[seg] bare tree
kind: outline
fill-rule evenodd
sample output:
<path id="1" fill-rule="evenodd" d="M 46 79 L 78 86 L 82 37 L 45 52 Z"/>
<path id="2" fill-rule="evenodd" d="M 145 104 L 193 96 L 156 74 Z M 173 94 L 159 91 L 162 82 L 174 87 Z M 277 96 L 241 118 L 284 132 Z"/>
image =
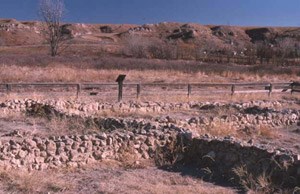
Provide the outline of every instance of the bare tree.
<path id="1" fill-rule="evenodd" d="M 57 55 L 61 45 L 65 38 L 62 32 L 61 22 L 65 12 L 65 9 L 63 0 L 40 0 L 39 9 L 39 14 L 42 19 L 44 23 L 44 27 L 43 31 L 46 39 L 50 46 L 50 50 L 51 54 L 53 57 Z"/>

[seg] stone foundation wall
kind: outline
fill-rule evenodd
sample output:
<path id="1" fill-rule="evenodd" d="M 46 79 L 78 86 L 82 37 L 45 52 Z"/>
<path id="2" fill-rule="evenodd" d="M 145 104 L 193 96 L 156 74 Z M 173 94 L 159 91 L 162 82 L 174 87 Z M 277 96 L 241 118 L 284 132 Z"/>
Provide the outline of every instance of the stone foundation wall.
<path id="1" fill-rule="evenodd" d="M 299 185 L 300 181 L 300 155 L 279 148 L 269 147 L 258 145 L 253 145 L 231 138 L 213 138 L 208 136 L 204 136 L 197 138 L 192 138 L 191 132 L 178 132 L 170 129 L 163 132 L 160 130 L 145 130 L 141 129 L 134 131 L 117 130 L 110 133 L 101 133 L 90 135 L 79 135 L 42 138 L 37 137 L 5 141 L 2 141 L 0 147 L 0 166 L 7 168 L 20 168 L 32 170 L 40 170 L 57 168 L 65 166 L 76 167 L 82 166 L 106 159 L 126 160 L 129 155 L 133 160 L 148 159 L 154 159 L 156 151 L 158 147 L 163 147 L 179 138 L 185 140 L 186 151 L 183 153 L 184 157 L 179 161 L 196 165 L 200 168 L 205 169 L 209 168 L 213 173 L 226 177 L 234 177 L 233 168 L 245 166 L 249 172 L 255 176 L 264 172 L 272 174 L 272 177 L 287 184 Z"/>
<path id="2" fill-rule="evenodd" d="M 300 114 L 300 110 L 290 109 L 289 108 L 278 110 L 274 108 L 283 107 L 284 102 L 275 101 L 271 102 L 259 101 L 255 101 L 247 103 L 231 103 L 227 104 L 223 103 L 203 103 L 199 102 L 179 103 L 165 103 L 145 102 L 147 103 L 135 102 L 110 104 L 108 103 L 83 103 L 67 101 L 38 101 L 28 99 L 24 100 L 17 100 L 7 101 L 0 104 L 0 112 L 3 114 L 8 114 L 12 112 L 26 112 L 38 107 L 39 106 L 48 106 L 56 112 L 68 116 L 93 117 L 106 111 L 110 111 L 130 113 L 161 113 L 179 110 L 197 110 L 230 107 L 236 109 L 236 113 L 228 114 L 225 111 L 223 115 L 209 116 L 201 115 L 198 117 L 194 117 L 187 119 L 172 118 L 170 114 L 167 119 L 161 119 L 157 122 L 173 123 L 186 128 L 197 127 L 201 127 L 227 123 L 231 124 L 238 129 L 242 129 L 248 127 L 263 125 L 268 125 L 271 127 L 276 127 L 292 125 L 299 122 Z"/>
<path id="3" fill-rule="evenodd" d="M 174 132 L 170 130 L 164 133 L 153 130 L 151 131 L 137 130 L 133 132 L 122 130 L 118 130 L 111 133 L 101 133 L 90 135 L 79 135 L 55 137 L 43 138 L 36 137 L 23 139 L 12 139 L 6 142 L 2 141 L 0 147 L 0 166 L 8 168 L 25 168 L 31 170 L 39 170 L 55 168 L 62 166 L 69 166 L 76 167 L 95 162 L 104 159 L 114 159 L 118 160 L 125 156 L 125 154 L 137 160 L 144 158 L 145 159 L 153 158 L 157 146 L 164 146 L 169 142 L 174 140 Z"/>
<path id="4" fill-rule="evenodd" d="M 283 149 L 258 145 L 253 145 L 230 138 L 215 138 L 202 136 L 201 138 L 195 138 L 187 142 L 188 146 L 184 161 L 190 164 L 196 165 L 200 169 L 210 169 L 213 175 L 228 178 L 237 177 L 232 181 L 238 182 L 238 178 L 234 172 L 234 168 L 242 167 L 246 169 L 248 173 L 256 177 L 263 175 L 270 176 L 275 183 L 290 186 L 300 186 L 300 154 L 295 154 Z"/>
<path id="5" fill-rule="evenodd" d="M 127 102 L 123 103 L 89 102 L 83 102 L 62 100 L 39 100 L 25 99 L 19 100 L 8 100 L 0 104 L 1 109 L 5 108 L 8 110 L 20 111 L 24 111 L 30 107 L 35 104 L 39 104 L 48 105 L 53 107 L 57 110 L 66 114 L 71 115 L 89 116 L 97 113 L 100 111 L 107 111 L 130 112 L 154 113 L 167 112 L 177 110 L 189 110 L 193 109 L 195 110 L 208 107 L 215 107 L 230 106 L 239 110 L 245 109 L 251 107 L 257 106 L 262 108 L 266 107 L 271 108 L 279 108 L 288 103 L 289 102 L 283 101 L 254 101 L 242 103 L 235 103 L 213 102 L 192 102 L 176 103 L 154 102 Z"/>
<path id="6" fill-rule="evenodd" d="M 104 132 L 87 135 L 55 136 L 47 138 L 34 137 L 25 139 L 13 137 L 9 140 L 1 140 L 0 147 L 0 166 L 8 168 L 22 168 L 40 170 L 65 166 L 77 167 L 105 159 L 115 159 L 120 160 L 125 159 L 128 154 L 136 160 L 143 159 L 154 159 L 158 147 L 163 147 L 179 139 L 185 139 L 184 144 L 186 151 L 182 153 L 184 157 L 179 162 L 183 161 L 197 165 L 203 169 L 209 169 L 218 174 L 225 177 L 234 177 L 233 168 L 243 166 L 256 177 L 263 172 L 270 173 L 275 180 L 285 184 L 300 185 L 300 155 L 284 149 L 271 147 L 240 141 L 231 137 L 225 138 L 215 138 L 208 135 L 194 138 L 195 134 L 188 129 L 196 126 L 211 125 L 215 122 L 230 122 L 240 126 L 267 124 L 272 126 L 291 125 L 299 122 L 300 111 L 290 109 L 276 110 L 271 108 L 281 106 L 276 102 L 266 103 L 270 106 L 266 110 L 255 105 L 264 102 L 253 102 L 246 104 L 229 104 L 240 111 L 232 115 L 218 116 L 203 116 L 191 118 L 187 120 L 173 120 L 169 117 L 148 121 L 141 119 L 133 119 L 97 118 L 93 117 L 93 109 L 97 112 L 108 109 L 114 109 L 116 105 L 122 111 L 133 111 L 145 109 L 152 112 L 180 109 L 198 109 L 216 106 L 229 106 L 218 103 L 208 103 L 204 104 L 198 103 L 169 104 L 149 103 L 116 104 L 112 105 L 104 103 L 82 104 L 67 102 L 57 102 L 53 104 L 40 101 L 25 100 L 23 101 L 8 101 L 1 104 L 1 112 L 14 111 L 27 112 L 46 105 L 46 111 L 71 117 L 76 116 L 92 119 Z M 95 108 L 84 108 L 94 106 Z M 265 103 L 260 106 L 265 107 Z"/>
<path id="7" fill-rule="evenodd" d="M 254 114 L 240 113 L 230 115 L 226 115 L 210 117 L 205 116 L 195 117 L 189 119 L 188 124 L 192 127 L 199 127 L 208 126 L 219 125 L 223 123 L 228 123 L 237 128 L 238 129 L 242 129 L 246 127 L 251 127 L 255 126 L 266 125 L 272 127 L 288 126 L 298 124 L 300 116 L 300 111 L 296 110 L 287 109 L 282 111 L 272 111 L 272 110 L 261 113 Z"/>

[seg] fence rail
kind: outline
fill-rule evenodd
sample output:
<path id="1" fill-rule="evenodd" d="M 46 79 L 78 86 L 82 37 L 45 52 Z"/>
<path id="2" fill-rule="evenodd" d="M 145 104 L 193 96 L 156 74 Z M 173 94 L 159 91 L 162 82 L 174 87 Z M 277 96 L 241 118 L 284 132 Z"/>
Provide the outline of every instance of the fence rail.
<path id="1" fill-rule="evenodd" d="M 119 83 L 0 83 L 0 92 L 9 94 L 13 92 L 17 93 L 34 91 L 49 92 L 53 91 L 57 92 L 72 91 L 78 98 L 82 93 L 86 92 L 90 95 L 103 95 L 107 94 L 111 97 L 116 94 L 118 101 L 121 101 L 124 94 L 130 93 L 138 99 L 144 94 L 155 93 L 162 93 L 166 94 L 168 93 L 177 95 L 178 93 L 184 94 L 188 97 L 200 95 L 206 93 L 210 94 L 212 93 L 216 93 L 220 94 L 225 93 L 233 95 L 243 93 L 267 93 L 270 97 L 272 93 L 285 93 L 290 92 L 291 94 L 300 92 L 300 82 L 290 82 L 258 83 L 124 83 Z"/>

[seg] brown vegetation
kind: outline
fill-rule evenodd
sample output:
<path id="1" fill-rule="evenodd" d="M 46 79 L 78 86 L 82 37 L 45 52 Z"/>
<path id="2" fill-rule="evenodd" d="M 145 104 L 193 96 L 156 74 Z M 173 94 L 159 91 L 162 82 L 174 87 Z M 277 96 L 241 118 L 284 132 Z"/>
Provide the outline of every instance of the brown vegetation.
<path id="1" fill-rule="evenodd" d="M 218 193 L 222 194 L 235 193 L 233 189 L 217 186 L 192 177 L 182 176 L 179 173 L 163 171 L 153 167 L 141 168 L 129 168 L 117 162 L 111 161 L 103 161 L 102 164 L 87 167 L 80 169 L 71 169 L 50 170 L 42 172 L 38 171 L 29 173 L 15 170 L 1 170 L 0 175 L 0 192 L 7 193 L 80 193 L 92 193 L 96 192 L 101 193 L 151 193 L 155 194 L 164 193 L 201 193 L 205 194 L 212 193 Z"/>
<path id="2" fill-rule="evenodd" d="M 285 81 L 296 80 L 299 73 L 297 68 L 269 69 L 267 66 L 263 67 L 250 67 L 231 65 L 224 66 L 215 64 L 200 64 L 192 62 L 168 61 L 162 61 L 132 60 L 120 59 L 120 61 L 112 59 L 109 62 L 108 58 L 103 61 L 98 63 L 99 66 L 90 68 L 83 66 L 88 66 L 92 64 L 82 63 L 83 67 L 77 66 L 66 62 L 67 65 L 57 62 L 44 66 L 28 65 L 21 67 L 18 65 L 0 65 L 2 82 L 114 82 L 114 81 L 118 74 L 127 74 L 127 82 L 167 82 L 207 82 L 260 81 L 266 81 L 270 82 L 275 81 Z"/>
<path id="3" fill-rule="evenodd" d="M 295 193 L 299 192 L 299 188 L 295 187 L 294 189 L 281 189 L 279 185 L 275 185 L 272 180 L 272 172 L 269 172 L 269 173 L 265 171 L 260 174 L 261 175 L 256 175 L 256 176 L 248 172 L 248 170 L 243 166 L 239 166 L 241 167 L 234 168 L 233 171 L 238 177 L 240 181 L 240 183 L 248 193 L 252 194 L 257 193 L 261 194 L 266 193 L 283 193 L 281 194 Z"/>
<path id="4" fill-rule="evenodd" d="M 58 173 L 49 171 L 39 172 L 37 171 L 31 172 L 16 170 L 5 170 L 1 169 L 0 174 L 1 192 L 18 193 L 35 193 L 56 192 L 54 193 L 67 191 L 73 187 L 69 182 L 61 178 L 62 177 Z"/>

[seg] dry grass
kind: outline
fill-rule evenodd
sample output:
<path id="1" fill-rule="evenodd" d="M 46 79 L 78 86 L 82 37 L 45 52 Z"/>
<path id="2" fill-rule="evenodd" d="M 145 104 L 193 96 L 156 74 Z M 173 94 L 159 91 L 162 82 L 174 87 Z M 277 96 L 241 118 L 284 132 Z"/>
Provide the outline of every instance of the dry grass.
<path id="1" fill-rule="evenodd" d="M 196 130 L 198 134 L 211 134 L 209 135 L 220 137 L 231 136 L 239 138 L 250 138 L 248 137 L 255 138 L 259 138 L 259 137 L 263 138 L 272 139 L 276 138 L 280 135 L 279 134 L 278 130 L 267 125 L 262 125 L 243 129 L 239 129 L 233 125 L 233 123 L 222 122 L 221 121 L 217 122 L 214 122 L 209 124 L 209 125 L 202 128 L 198 128 L 194 129 Z"/>
<path id="2" fill-rule="evenodd" d="M 138 169 L 145 168 L 148 166 L 153 166 L 153 162 L 150 160 L 142 160 L 138 157 L 135 149 L 131 147 L 122 146 L 119 151 L 120 156 L 118 160 L 122 165 L 125 169 Z"/>
<path id="3" fill-rule="evenodd" d="M 168 194 L 175 193 L 193 193 L 198 194 L 215 193 L 224 194 L 235 193 L 234 189 L 223 187 L 209 183 L 206 183 L 200 179 L 195 178 L 188 176 L 182 176 L 180 173 L 164 171 L 154 167 L 140 168 L 128 168 L 118 162 L 109 160 L 79 169 L 60 169 L 59 171 L 55 170 L 29 172 L 13 170 L 1 170 L 0 175 L 0 193 L 7 193 L 76 193 L 82 194 L 87 193 L 123 193 L 127 194 L 150 193 L 157 194 L 164 193 Z"/>
<path id="4" fill-rule="evenodd" d="M 137 111 L 129 112 L 125 111 L 107 110 L 103 110 L 103 111 L 96 113 L 95 117 L 103 117 L 107 118 L 111 117 L 124 118 L 141 118 L 145 119 L 150 120 L 161 115 L 163 113 L 149 113 Z"/>
<path id="5" fill-rule="evenodd" d="M 184 157 L 184 153 L 186 149 L 185 145 L 183 143 L 182 139 L 179 139 L 178 136 L 174 135 L 172 135 L 169 139 L 164 146 L 158 145 L 155 151 L 154 160 L 156 165 L 160 167 L 163 166 L 168 166 L 176 164 L 178 162 L 182 161 Z"/>
<path id="6" fill-rule="evenodd" d="M 267 73 L 251 72 L 243 70 L 241 67 L 235 67 L 241 71 L 236 71 L 235 69 L 229 70 L 224 66 L 211 65 L 212 67 L 205 65 L 200 65 L 195 62 L 173 61 L 175 62 L 153 60 L 147 61 L 137 61 L 118 58 L 120 59 L 115 59 L 115 63 L 120 65 L 108 65 L 96 67 L 90 67 L 89 62 L 85 62 L 74 64 L 63 61 L 49 61 L 45 66 L 37 65 L 38 61 L 29 62 L 25 66 L 3 63 L 0 67 L 1 82 L 114 82 L 118 74 L 127 74 L 126 82 L 165 82 L 169 83 L 178 82 L 210 82 L 249 81 L 267 81 L 269 82 L 297 80 L 297 75 L 292 72 L 277 74 Z M 113 63 L 111 62 L 106 62 L 110 59 L 105 59 L 104 61 L 98 63 Z M 186 67 L 189 62 L 191 67 Z M 119 64 L 126 63 L 123 65 Z"/>
<path id="7" fill-rule="evenodd" d="M 13 66 L 1 65 L 0 68 L 1 81 L 6 82 L 114 82 L 116 78 L 119 74 L 127 74 L 126 82 L 155 82 L 182 82 L 205 81 L 209 81 L 209 76 L 201 72 L 195 73 L 190 74 L 174 70 L 117 70 L 119 69 L 108 70 L 81 68 L 74 68 L 66 66 L 62 66 L 56 65 L 44 67 L 33 67 L 23 66 L 23 67 L 12 65 Z M 216 76 L 210 81 L 225 81 L 224 78 Z"/>
<path id="8" fill-rule="evenodd" d="M 0 68 L 3 83 L 4 82 L 91 82 L 104 81 L 102 82 L 109 81 L 114 81 L 118 74 L 122 73 L 121 71 L 117 70 L 114 71 L 100 70 L 99 71 L 91 69 L 76 69 L 68 67 L 28 67 L 8 66 L 2 65 Z"/>
<path id="9" fill-rule="evenodd" d="M 271 138 L 269 139 L 277 138 L 279 135 L 278 131 L 276 129 L 269 127 L 271 126 L 264 125 L 262 125 L 258 127 L 257 131 L 257 135 L 265 138 Z"/>
<path id="10" fill-rule="evenodd" d="M 50 92 L 12 92 L 8 94 L 4 93 L 0 94 L 0 101 L 3 102 L 10 100 L 20 100 L 29 99 L 37 101 L 38 100 L 66 100 L 73 101 L 77 100 L 76 92 L 54 92 L 48 91 Z M 84 97 L 80 97 L 80 101 L 81 99 L 85 102 L 93 101 L 96 100 L 91 98 L 93 97 L 87 96 L 87 98 Z"/>
<path id="11" fill-rule="evenodd" d="M 56 136 L 71 135 L 78 134 L 82 135 L 87 134 L 98 132 L 100 130 L 98 126 L 91 120 L 76 117 L 68 118 L 60 117 L 56 116 L 46 117 L 37 117 L 27 116 L 22 113 L 5 113 L 0 116 L 2 126 L 5 126 L 9 128 L 4 128 L 0 130 L 0 133 L 10 133 L 9 129 L 12 130 L 16 130 L 20 132 L 24 137 L 28 136 L 37 135 L 43 137 Z"/>
<path id="12" fill-rule="evenodd" d="M 145 95 L 141 94 L 140 101 L 144 101 L 165 102 L 182 102 L 197 101 L 201 102 L 206 101 L 212 101 L 233 102 L 247 102 L 255 100 L 281 100 L 287 97 L 292 95 L 288 94 L 284 94 L 278 93 L 271 96 L 273 97 L 269 97 L 267 93 L 254 94 L 248 93 L 250 94 L 236 94 L 232 96 L 228 93 L 221 94 L 213 93 L 208 94 L 208 93 L 204 94 L 198 93 L 200 94 L 192 94 L 188 99 L 186 92 L 187 94 L 187 91 L 183 91 L 182 90 L 180 94 L 170 91 L 162 91 L 160 90 L 155 93 L 153 92 L 154 93 L 146 92 L 150 94 L 149 95 Z M 294 98 L 295 97 L 299 96 L 299 94 L 294 94 Z M 136 97 L 132 96 L 132 100 Z"/>
<path id="13" fill-rule="evenodd" d="M 264 172 L 261 175 L 257 176 L 257 177 L 247 171 L 246 167 L 242 166 L 236 168 L 234 168 L 233 171 L 239 178 L 240 183 L 244 188 L 246 190 L 255 193 L 271 193 L 275 192 L 275 188 L 271 181 L 271 177 Z"/>
<path id="14" fill-rule="evenodd" d="M 175 193 L 193 193 L 198 194 L 215 193 L 224 194 L 235 193 L 233 189 L 221 187 L 210 183 L 206 183 L 200 179 L 194 178 L 190 176 L 183 176 L 179 173 L 166 171 L 161 170 L 154 167 L 140 168 L 129 168 L 129 169 L 125 166 L 124 170 L 117 168 L 112 168 L 108 166 L 103 173 L 103 169 L 98 167 L 88 168 L 85 171 L 87 172 L 82 173 L 84 178 L 88 176 L 89 177 L 94 177 L 89 179 L 92 182 L 95 189 L 97 189 L 92 192 L 98 191 L 100 193 L 124 193 L 129 194 L 148 193 L 159 194 L 164 193 L 168 194 Z M 94 182 L 97 177 L 98 181 Z M 87 186 L 91 185 L 87 182 Z M 88 172 L 92 170 L 92 172 Z"/>
<path id="15" fill-rule="evenodd" d="M 0 172 L 0 182 L 2 190 L 8 193 L 42 193 L 63 192 L 72 189 L 73 185 L 61 178 L 57 172 L 51 171 L 46 171 L 42 172 L 38 171 L 28 172 L 29 171 L 11 170 L 3 170 L 3 168 Z"/>
<path id="16" fill-rule="evenodd" d="M 219 122 L 214 122 L 203 128 L 198 129 L 197 132 L 200 134 L 209 134 L 215 136 L 222 137 L 230 135 L 231 136 L 236 136 L 238 135 L 238 131 L 236 127 L 234 127 L 231 123 Z"/>
<path id="17" fill-rule="evenodd" d="M 230 65 L 202 64 L 198 64 L 198 62 L 180 61 L 147 60 L 143 59 L 134 59 L 112 58 L 112 62 L 107 58 L 101 60 L 93 63 L 101 63 L 97 66 L 89 65 L 87 61 L 79 62 L 74 61 L 75 65 L 69 64 L 67 56 L 61 59 L 49 60 L 46 65 L 37 65 L 38 62 L 33 61 L 32 64 L 21 65 L 8 65 L 4 62 L 0 67 L 0 81 L 5 83 L 14 82 L 78 82 L 86 82 L 115 83 L 116 77 L 120 74 L 127 74 L 125 83 L 190 83 L 213 82 L 217 83 L 236 82 L 286 82 L 292 80 L 297 80 L 298 76 L 294 73 L 284 73 L 279 74 L 270 72 L 263 73 L 244 70 L 245 67 Z M 145 88 L 142 86 L 141 96 L 140 101 L 157 101 L 180 102 L 192 101 L 213 100 L 240 101 L 260 99 L 269 99 L 267 94 L 238 94 L 230 96 L 230 88 L 226 89 L 229 93 L 224 95 L 216 94 L 204 94 L 196 88 L 192 88 L 192 95 L 188 100 L 187 95 L 187 85 L 179 89 L 173 88 L 169 88 L 165 89 L 160 86 Z M 10 94 L 10 96 L 3 95 L 1 98 L 24 98 L 24 96 L 35 98 L 43 98 L 43 94 L 37 91 L 26 94 Z M 108 91 L 109 98 L 100 96 L 96 96 L 103 100 L 117 100 L 117 88 L 102 88 L 101 93 Z M 136 100 L 136 88 L 124 88 L 124 100 Z M 60 98 L 75 99 L 76 91 L 64 96 L 61 94 L 51 94 L 51 98 Z M 283 96 L 274 94 L 270 99 L 280 99 Z M 115 98 L 111 98 L 112 92 Z M 45 94 L 46 98 L 49 95 Z M 79 97 L 84 99 L 84 96 Z"/>
<path id="18" fill-rule="evenodd" d="M 293 189 L 282 189 L 280 185 L 275 185 L 272 181 L 272 172 L 269 173 L 265 172 L 265 171 L 258 175 L 253 175 L 252 173 L 248 172 L 247 168 L 245 166 L 241 166 L 233 169 L 233 171 L 238 178 L 239 178 L 239 182 L 242 187 L 248 192 L 246 193 L 252 194 L 277 193 L 286 194 L 291 193 L 295 194 L 299 192 L 299 188 L 297 186 Z"/>
<path id="19" fill-rule="evenodd" d="M 48 130 L 47 133 L 49 135 L 61 136 L 64 135 L 84 134 L 92 133 L 95 132 L 99 131 L 99 129 L 94 122 L 90 122 L 83 120 L 84 119 L 73 117 L 75 118 L 64 118 L 54 117 L 49 120 L 43 119 L 45 125 Z"/>
<path id="20" fill-rule="evenodd" d="M 271 98 L 266 94 L 236 94 L 233 98 L 230 94 L 226 94 L 220 95 L 221 94 L 201 95 L 192 95 L 189 99 L 183 90 L 182 94 L 167 92 L 157 92 L 150 95 L 141 95 L 140 100 L 136 99 L 136 92 L 131 90 L 129 96 L 126 91 L 124 91 L 125 95 L 123 98 L 123 102 L 135 101 L 144 102 L 169 102 L 167 103 L 197 102 L 217 101 L 224 102 L 246 102 L 258 100 L 280 100 L 291 99 L 291 94 L 274 94 Z M 36 100 L 62 100 L 86 102 L 86 103 L 93 102 L 104 102 L 117 103 L 117 89 L 104 92 L 100 92 L 96 96 L 92 96 L 87 92 L 82 92 L 78 99 L 76 96 L 76 91 L 63 92 L 53 92 L 49 91 L 47 92 L 13 92 L 8 95 L 6 94 L 0 94 L 0 101 L 3 102 L 9 100 L 22 100 L 26 98 Z M 291 108 L 295 109 L 299 108 L 300 103 L 292 103 L 288 104 L 285 104 L 284 107 L 275 107 L 279 109 L 283 108 Z M 296 93 L 292 95 L 294 100 L 300 98 L 300 93 Z M 109 112 L 106 114 L 110 114 Z"/>
<path id="21" fill-rule="evenodd" d="M 278 137 L 279 137 L 279 133 L 278 129 L 275 128 L 268 125 L 260 125 L 258 126 L 247 127 L 245 128 L 240 130 L 239 133 L 239 137 L 250 137 L 255 139 L 256 138 L 270 139 L 274 139 Z"/>

